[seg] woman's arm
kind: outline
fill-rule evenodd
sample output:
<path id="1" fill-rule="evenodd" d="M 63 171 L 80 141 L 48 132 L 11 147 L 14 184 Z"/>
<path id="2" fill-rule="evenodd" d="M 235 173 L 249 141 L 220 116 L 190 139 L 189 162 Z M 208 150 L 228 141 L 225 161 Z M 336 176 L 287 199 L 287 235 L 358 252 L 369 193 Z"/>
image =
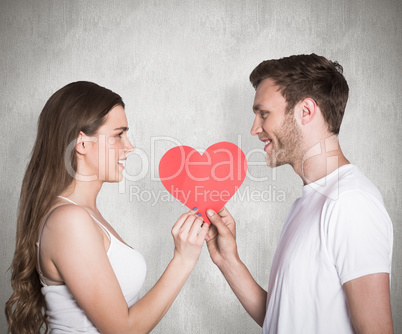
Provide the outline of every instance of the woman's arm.
<path id="1" fill-rule="evenodd" d="M 171 305 L 186 281 L 197 261 L 208 230 L 208 224 L 202 225 L 202 220 L 196 216 L 194 210 L 182 215 L 172 229 L 175 245 L 174 257 L 159 280 L 151 290 L 129 309 L 107 256 L 103 242 L 103 232 L 99 229 L 85 209 L 77 206 L 66 206 L 56 209 L 49 218 L 42 235 L 41 246 L 42 260 L 51 262 L 83 310 L 101 333 L 149 333 L 162 318 Z"/>

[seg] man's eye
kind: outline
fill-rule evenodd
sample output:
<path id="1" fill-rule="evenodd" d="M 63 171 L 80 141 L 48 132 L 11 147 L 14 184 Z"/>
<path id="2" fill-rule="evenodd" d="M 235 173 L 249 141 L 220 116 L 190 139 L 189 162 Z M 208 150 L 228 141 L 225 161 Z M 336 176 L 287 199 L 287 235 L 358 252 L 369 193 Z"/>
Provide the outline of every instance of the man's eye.
<path id="1" fill-rule="evenodd" d="M 261 115 L 262 119 L 266 119 L 267 118 L 269 113 L 267 112 L 261 112 Z"/>

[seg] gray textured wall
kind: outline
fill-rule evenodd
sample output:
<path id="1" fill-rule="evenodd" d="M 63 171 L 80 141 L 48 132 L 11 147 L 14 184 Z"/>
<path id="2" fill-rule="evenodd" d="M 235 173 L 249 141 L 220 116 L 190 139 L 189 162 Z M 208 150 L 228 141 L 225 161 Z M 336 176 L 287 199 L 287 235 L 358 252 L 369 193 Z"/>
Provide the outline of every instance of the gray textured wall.
<path id="1" fill-rule="evenodd" d="M 0 217 L 1 221 L 0 270 L 0 304 L 4 305 L 11 292 L 8 269 L 13 255 L 17 204 L 21 182 L 36 133 L 36 121 L 45 102 L 55 90 L 72 81 L 89 80 L 110 88 L 122 95 L 126 103 L 131 136 L 138 152 L 126 163 L 129 179 L 118 185 L 105 185 L 99 199 L 100 209 L 123 237 L 146 256 L 149 269 L 143 293 L 156 282 L 173 254 L 173 243 L 170 234 L 171 225 L 185 209 L 177 200 L 165 197 L 156 201 L 149 196 L 164 195 L 164 187 L 155 179 L 157 165 L 164 152 L 178 143 L 205 149 L 217 141 L 230 141 L 240 145 L 253 164 L 239 195 L 226 204 L 237 220 L 239 252 L 258 282 L 266 288 L 272 258 L 286 213 L 292 203 L 301 193 L 301 182 L 289 167 L 273 170 L 256 162 L 264 161 L 261 143 L 249 134 L 253 119 L 251 108 L 254 92 L 248 81 L 249 72 L 263 59 L 315 52 L 342 63 L 351 92 L 340 137 L 345 153 L 380 188 L 394 225 L 394 255 L 392 279 L 392 303 L 396 333 L 402 333 L 402 289 L 401 148 L 401 72 L 402 3 L 398 0 L 338 0 L 328 1 L 238 0 L 154 1 L 64 0 L 50 1 L 0 0 L 0 119 L 2 138 L 0 145 Z M 153 333 L 260 333 L 259 329 L 243 310 L 204 249 L 198 264 L 177 300 Z M 0 316 L 0 332 L 6 332 L 6 323 L 3 312 Z M 249 198 L 253 190 L 256 198 Z"/>

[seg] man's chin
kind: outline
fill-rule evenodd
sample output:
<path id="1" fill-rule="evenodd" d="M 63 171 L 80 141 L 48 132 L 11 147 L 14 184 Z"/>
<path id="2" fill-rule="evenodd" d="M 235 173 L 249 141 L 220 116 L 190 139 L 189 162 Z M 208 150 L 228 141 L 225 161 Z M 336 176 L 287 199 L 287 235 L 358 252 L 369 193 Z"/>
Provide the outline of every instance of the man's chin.
<path id="1" fill-rule="evenodd" d="M 285 165 L 289 163 L 288 155 L 287 155 L 285 150 L 284 149 L 276 150 L 274 149 L 270 152 L 266 152 L 266 155 L 265 155 L 267 166 L 273 168 Z"/>
<path id="2" fill-rule="evenodd" d="M 268 158 L 270 157 L 267 157 L 266 162 L 268 167 L 272 168 L 276 168 L 277 167 L 282 166 L 288 163 L 289 162 L 279 161 L 275 161 Z"/>

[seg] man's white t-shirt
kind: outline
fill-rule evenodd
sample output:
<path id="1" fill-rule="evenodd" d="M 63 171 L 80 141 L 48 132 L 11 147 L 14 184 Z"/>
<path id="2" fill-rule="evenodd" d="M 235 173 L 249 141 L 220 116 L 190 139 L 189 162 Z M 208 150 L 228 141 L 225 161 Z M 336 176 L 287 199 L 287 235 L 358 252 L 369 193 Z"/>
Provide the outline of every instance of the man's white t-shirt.
<path id="1" fill-rule="evenodd" d="M 356 166 L 349 164 L 341 167 L 324 178 L 303 187 L 302 197 L 295 201 L 285 222 L 271 268 L 269 283 L 266 314 L 263 326 L 263 334 L 286 333 L 292 334 L 301 333 L 347 334 L 354 333 L 348 311 L 346 296 L 342 286 L 347 281 L 373 273 L 391 273 L 393 238 L 392 223 L 386 210 L 380 192 L 361 172 Z"/>

